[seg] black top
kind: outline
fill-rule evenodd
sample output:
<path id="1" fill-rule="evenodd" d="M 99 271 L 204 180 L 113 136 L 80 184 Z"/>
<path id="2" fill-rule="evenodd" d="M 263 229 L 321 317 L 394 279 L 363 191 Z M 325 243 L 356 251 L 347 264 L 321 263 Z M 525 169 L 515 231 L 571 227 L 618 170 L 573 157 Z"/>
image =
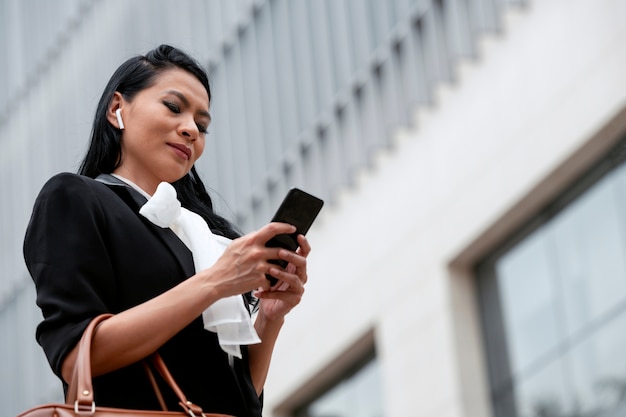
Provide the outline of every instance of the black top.
<path id="1" fill-rule="evenodd" d="M 137 210 L 147 201 L 140 193 L 110 175 L 95 179 L 68 173 L 55 176 L 46 183 L 37 198 L 25 238 L 24 253 L 26 263 L 37 289 L 37 303 L 42 311 L 44 319 L 37 328 L 36 337 L 46 354 L 54 372 L 60 377 L 63 359 L 77 342 L 91 319 L 102 313 L 118 313 L 159 295 L 195 273 L 191 252 L 170 229 L 162 229 L 140 215 Z M 220 348 L 216 334 L 205 330 L 200 316 L 161 347 L 159 352 L 182 390 L 191 401 L 208 413 L 223 413 L 244 417 L 261 415 L 262 401 L 257 397 L 249 372 L 247 348 L 242 346 L 243 360 L 235 359 L 234 367 L 229 365 L 227 356 Z M 141 365 L 135 364 L 93 379 L 96 406 L 160 410 L 159 404 Z M 162 392 L 170 410 L 180 410 L 178 399 L 163 382 Z"/>

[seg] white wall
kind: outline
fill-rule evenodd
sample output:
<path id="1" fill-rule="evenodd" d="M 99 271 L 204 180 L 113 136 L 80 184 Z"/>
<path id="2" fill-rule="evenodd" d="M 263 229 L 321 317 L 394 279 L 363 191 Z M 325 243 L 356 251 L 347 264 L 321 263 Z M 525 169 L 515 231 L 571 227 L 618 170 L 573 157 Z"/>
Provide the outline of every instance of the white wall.
<path id="1" fill-rule="evenodd" d="M 510 11 L 505 18 L 504 33 L 482 40 L 478 62 L 462 66 L 454 85 L 440 89 L 435 107 L 416 114 L 416 126 L 399 133 L 394 149 L 378 158 L 375 169 L 360 176 L 357 186 L 342 194 L 337 204 L 327 208 L 309 235 L 314 248 L 309 263 L 310 279 L 303 303 L 289 316 L 278 344 L 267 388 L 266 411 L 297 401 L 303 387 L 372 328 L 383 370 L 386 417 L 429 416 L 489 416 L 488 393 L 470 275 L 466 270 L 510 231 L 558 191 L 625 130 L 623 112 L 626 107 L 626 58 L 622 44 L 626 36 L 626 3 L 621 0 L 539 0 L 524 9 Z"/>

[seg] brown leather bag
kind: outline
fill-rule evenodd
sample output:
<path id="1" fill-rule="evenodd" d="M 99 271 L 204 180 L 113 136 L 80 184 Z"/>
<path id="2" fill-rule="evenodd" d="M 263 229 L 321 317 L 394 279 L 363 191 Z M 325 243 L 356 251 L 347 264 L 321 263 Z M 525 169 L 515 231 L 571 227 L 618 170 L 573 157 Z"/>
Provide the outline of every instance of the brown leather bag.
<path id="1" fill-rule="evenodd" d="M 203 413 L 202 409 L 188 400 L 178 386 L 158 353 L 152 355 L 144 361 L 144 366 L 163 411 L 123 409 L 95 406 L 91 374 L 91 342 L 97 326 L 104 320 L 112 316 L 111 314 L 103 314 L 93 319 L 86 329 L 80 341 L 76 363 L 72 379 L 69 385 L 65 404 L 48 404 L 35 407 L 21 413 L 17 417 L 149 417 L 235 417 L 225 414 Z M 168 411 L 153 374 L 146 362 L 148 359 L 154 367 L 173 390 L 180 400 L 181 411 Z"/>

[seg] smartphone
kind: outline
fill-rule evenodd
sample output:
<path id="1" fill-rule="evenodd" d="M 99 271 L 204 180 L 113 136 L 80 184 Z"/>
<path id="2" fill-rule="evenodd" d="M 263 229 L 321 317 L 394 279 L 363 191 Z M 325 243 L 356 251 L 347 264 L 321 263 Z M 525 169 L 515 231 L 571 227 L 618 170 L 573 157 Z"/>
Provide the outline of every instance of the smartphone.
<path id="1" fill-rule="evenodd" d="M 287 194 L 273 217 L 271 221 L 276 222 L 288 223 L 296 227 L 296 232 L 292 234 L 288 234 L 276 235 L 266 243 L 266 247 L 281 247 L 289 250 L 294 251 L 299 247 L 297 240 L 299 234 L 305 235 L 320 211 L 324 203 L 322 200 L 298 188 L 291 188 Z M 270 262 L 280 266 L 282 268 L 286 267 L 287 262 L 283 260 L 271 260 Z M 276 285 L 277 279 L 266 273 L 266 278 L 270 281 L 272 285 Z"/>

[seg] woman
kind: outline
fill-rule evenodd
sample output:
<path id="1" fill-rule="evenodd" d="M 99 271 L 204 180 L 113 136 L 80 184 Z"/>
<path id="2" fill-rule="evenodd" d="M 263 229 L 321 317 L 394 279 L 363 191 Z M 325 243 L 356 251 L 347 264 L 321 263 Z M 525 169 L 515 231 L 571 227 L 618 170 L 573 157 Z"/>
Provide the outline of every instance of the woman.
<path id="1" fill-rule="evenodd" d="M 211 97 L 207 76 L 199 63 L 173 47 L 163 45 L 145 55 L 129 59 L 119 67 L 110 80 L 97 107 L 88 151 L 78 174 L 59 174 L 47 182 L 37 199 L 24 242 L 24 257 L 37 289 L 37 302 L 44 316 L 36 335 L 53 369 L 67 387 L 76 358 L 76 344 L 90 320 L 101 313 L 115 313 L 99 327 L 92 348 L 95 401 L 98 406 L 143 409 L 161 409 L 139 360 L 158 350 L 186 396 L 206 412 L 232 414 L 238 416 L 259 416 L 262 412 L 262 393 L 274 345 L 286 314 L 299 303 L 307 280 L 306 259 L 311 247 L 304 236 L 298 236 L 300 247 L 297 252 L 265 247 L 265 242 L 275 235 L 296 232 L 293 226 L 274 222 L 241 238 L 228 222 L 213 212 L 210 198 L 193 166 L 204 150 L 206 132 L 211 120 L 209 109 Z M 199 215 L 209 227 L 215 240 L 234 239 L 212 265 L 194 270 L 195 256 L 180 229 L 157 226 L 139 212 L 161 183 L 172 183 L 184 208 Z M 219 332 L 205 330 L 202 315 L 225 299 L 252 307 L 259 301 L 254 328 L 262 343 L 235 346 L 237 354 L 229 354 Z M 177 398 L 164 387 L 163 392 L 170 409 L 177 409 Z M 290 263 L 284 270 L 267 261 L 280 258 Z M 266 274 L 279 278 L 279 283 L 271 287 Z"/>

